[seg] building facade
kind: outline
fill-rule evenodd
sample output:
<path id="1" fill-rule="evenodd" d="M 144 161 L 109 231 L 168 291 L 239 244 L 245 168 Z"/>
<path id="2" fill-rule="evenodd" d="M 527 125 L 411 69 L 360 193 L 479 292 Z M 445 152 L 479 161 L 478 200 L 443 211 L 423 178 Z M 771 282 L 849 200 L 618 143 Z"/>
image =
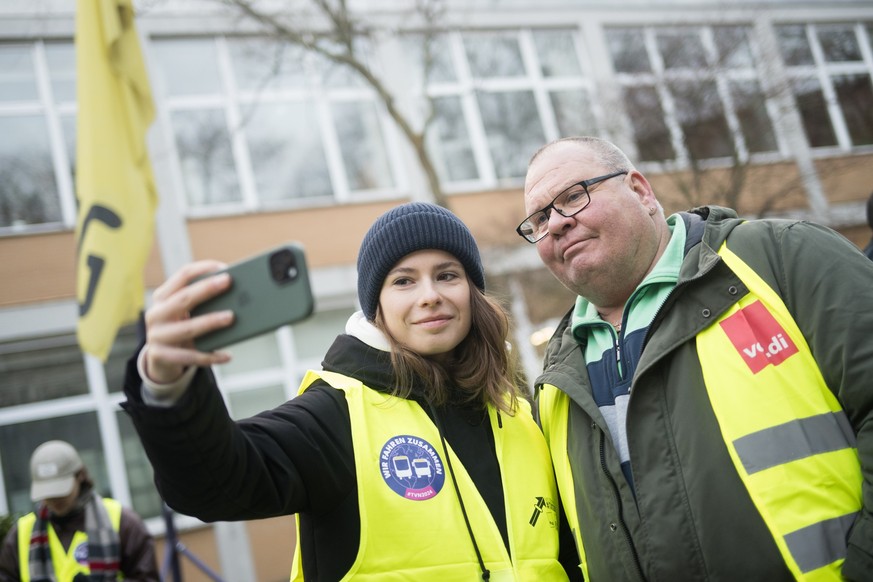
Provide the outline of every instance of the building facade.
<path id="1" fill-rule="evenodd" d="M 572 298 L 540 266 L 534 249 L 513 232 L 523 215 L 521 188 L 528 158 L 545 142 L 566 135 L 598 135 L 618 143 L 649 177 L 668 213 L 709 202 L 733 207 L 746 216 L 772 215 L 801 217 L 831 225 L 861 247 L 870 239 L 863 206 L 873 187 L 873 5 L 868 1 L 559 1 L 486 0 L 447 3 L 431 17 L 414 10 L 412 2 L 350 2 L 367 31 L 354 53 L 381 82 L 402 118 L 421 128 L 432 106 L 433 120 L 426 135 L 427 151 L 448 206 L 470 225 L 484 252 L 490 287 L 512 308 L 518 349 L 530 376 L 536 373 L 542 330 L 568 309 Z M 356 307 L 354 263 L 359 242 L 374 217 L 405 200 L 432 200 L 427 174 L 383 96 L 351 69 L 271 34 L 215 1 L 169 2 L 137 2 L 137 21 L 158 113 L 148 141 L 160 198 L 154 248 L 145 274 L 149 292 L 189 259 L 211 258 L 232 262 L 291 239 L 305 245 L 316 295 L 316 313 L 310 319 L 233 347 L 234 361 L 216 370 L 232 415 L 241 418 L 292 398 L 306 368 L 319 367 L 321 356 Z M 127 418 L 118 408 L 124 363 L 138 342 L 133 325 L 122 330 L 106 363 L 82 354 L 76 343 L 75 256 L 75 8 L 73 0 L 6 1 L 0 12 L 0 275 L 0 514 L 29 511 L 27 460 L 35 445 L 50 438 L 68 439 L 78 447 L 103 490 L 138 510 L 157 534 L 162 533 L 161 502 L 152 484 L 151 470 Z M 291 520 L 251 523 L 241 530 L 179 517 L 181 527 L 216 569 L 229 573 L 220 548 L 250 535 L 255 579 L 282 579 L 290 563 Z M 304 35 L 327 31 L 330 25 L 300 2 L 276 3 Z"/>

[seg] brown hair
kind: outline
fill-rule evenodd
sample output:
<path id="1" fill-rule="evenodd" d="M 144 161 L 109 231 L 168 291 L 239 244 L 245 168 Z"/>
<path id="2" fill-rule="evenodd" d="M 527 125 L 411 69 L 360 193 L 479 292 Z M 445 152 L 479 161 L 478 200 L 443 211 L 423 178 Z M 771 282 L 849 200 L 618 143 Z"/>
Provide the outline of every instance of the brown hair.
<path id="1" fill-rule="evenodd" d="M 462 404 L 492 404 L 499 410 L 512 415 L 516 408 L 519 395 L 524 394 L 520 388 L 524 382 L 517 356 L 511 350 L 507 342 L 510 327 L 508 314 L 499 302 L 471 284 L 471 328 L 468 334 L 453 351 L 452 357 L 445 366 L 402 345 L 388 332 L 380 307 L 377 311 L 375 322 L 377 327 L 384 332 L 391 346 L 391 360 L 396 380 L 393 395 L 406 398 L 410 393 L 413 382 L 417 377 L 425 389 L 424 395 L 428 402 L 438 406 L 451 401 Z M 452 398 L 452 392 L 463 394 L 460 399 Z"/>

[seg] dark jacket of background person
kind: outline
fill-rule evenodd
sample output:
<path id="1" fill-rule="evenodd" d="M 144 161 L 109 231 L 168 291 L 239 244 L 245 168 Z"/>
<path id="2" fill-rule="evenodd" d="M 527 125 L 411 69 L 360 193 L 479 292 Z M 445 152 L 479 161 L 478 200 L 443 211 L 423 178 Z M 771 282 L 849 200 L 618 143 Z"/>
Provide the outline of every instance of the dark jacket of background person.
<path id="1" fill-rule="evenodd" d="M 156 561 L 153 539 L 138 514 L 126 507 L 122 507 L 119 531 L 121 559 L 120 568 L 125 580 L 141 582 L 158 582 L 159 578 Z M 21 580 L 19 564 L 18 527 L 17 522 L 8 532 L 0 552 L 0 582 L 17 582 Z M 85 521 L 84 510 L 78 509 L 63 517 L 51 516 L 49 522 L 66 550 L 77 531 L 85 531 Z M 82 494 L 89 494 L 89 490 L 84 490 Z"/>

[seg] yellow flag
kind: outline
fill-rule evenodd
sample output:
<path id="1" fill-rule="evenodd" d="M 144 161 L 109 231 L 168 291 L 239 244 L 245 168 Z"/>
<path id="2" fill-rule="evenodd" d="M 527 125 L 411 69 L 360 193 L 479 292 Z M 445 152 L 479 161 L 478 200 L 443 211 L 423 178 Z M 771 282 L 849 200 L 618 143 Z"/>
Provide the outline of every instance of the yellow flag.
<path id="1" fill-rule="evenodd" d="M 154 117 L 154 105 L 136 30 L 131 0 L 77 0 L 75 45 L 76 53 L 78 115 L 77 134 L 76 190 L 79 204 L 76 229 L 77 251 L 77 298 L 79 306 L 78 341 L 82 350 L 105 361 L 121 325 L 136 321 L 144 301 L 144 270 L 152 244 L 157 197 L 146 142 L 146 132 Z"/>

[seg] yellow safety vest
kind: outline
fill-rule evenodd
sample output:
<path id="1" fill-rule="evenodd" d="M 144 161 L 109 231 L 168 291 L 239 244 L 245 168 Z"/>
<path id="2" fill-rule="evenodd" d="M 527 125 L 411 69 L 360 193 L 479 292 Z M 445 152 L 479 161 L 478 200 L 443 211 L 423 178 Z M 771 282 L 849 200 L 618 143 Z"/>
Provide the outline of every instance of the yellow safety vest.
<path id="1" fill-rule="evenodd" d="M 52 564 L 57 582 L 72 582 L 77 574 L 90 574 L 88 563 L 87 546 L 88 538 L 86 532 L 76 531 L 66 552 L 49 522 L 47 528 Z M 29 554 L 31 534 L 36 521 L 36 513 L 29 513 L 18 520 L 18 536 L 19 566 L 21 578 L 21 582 L 30 582 Z M 103 502 L 115 531 L 119 531 L 122 508 L 119 502 L 110 498 L 103 498 Z M 119 574 L 119 580 L 123 577 Z"/>
<path id="2" fill-rule="evenodd" d="M 558 557 L 557 493 L 545 440 L 531 416 L 529 404 L 521 401 L 515 416 L 501 418 L 502 427 L 498 427 L 497 411 L 488 407 L 504 492 L 511 558 L 498 528 L 475 485 L 451 447 L 444 448 L 437 428 L 418 403 L 377 392 L 350 377 L 335 373 L 309 371 L 301 384 L 300 394 L 319 378 L 345 392 L 350 414 L 360 510 L 360 543 L 355 562 L 342 580 L 385 582 L 406 580 L 465 581 L 481 579 L 480 567 L 446 465 L 448 454 L 479 550 L 493 581 L 561 581 L 567 579 Z M 303 580 L 300 553 L 299 536 L 290 580 Z"/>
<path id="3" fill-rule="evenodd" d="M 811 582 L 842 579 L 840 572 L 846 553 L 847 535 L 861 507 L 861 471 L 853 431 L 838 401 L 829 390 L 805 340 L 781 298 L 746 264 L 723 244 L 718 254 L 749 289 L 749 293 L 695 338 L 706 388 L 730 456 L 754 503 L 773 536 L 786 563 L 796 579 Z M 544 432 L 551 451 L 562 502 L 576 542 L 585 578 L 589 580 L 587 562 L 579 524 L 573 478 L 568 453 L 568 430 L 569 396 L 552 385 L 545 385 L 538 398 Z"/>
<path id="4" fill-rule="evenodd" d="M 724 244 L 718 253 L 750 292 L 697 337 L 697 348 L 709 397 L 732 460 L 795 579 L 807 581 L 841 580 L 841 567 L 846 555 L 847 535 L 861 507 L 861 474 L 855 436 L 842 407 L 827 386 L 799 328 L 777 293 Z"/>

